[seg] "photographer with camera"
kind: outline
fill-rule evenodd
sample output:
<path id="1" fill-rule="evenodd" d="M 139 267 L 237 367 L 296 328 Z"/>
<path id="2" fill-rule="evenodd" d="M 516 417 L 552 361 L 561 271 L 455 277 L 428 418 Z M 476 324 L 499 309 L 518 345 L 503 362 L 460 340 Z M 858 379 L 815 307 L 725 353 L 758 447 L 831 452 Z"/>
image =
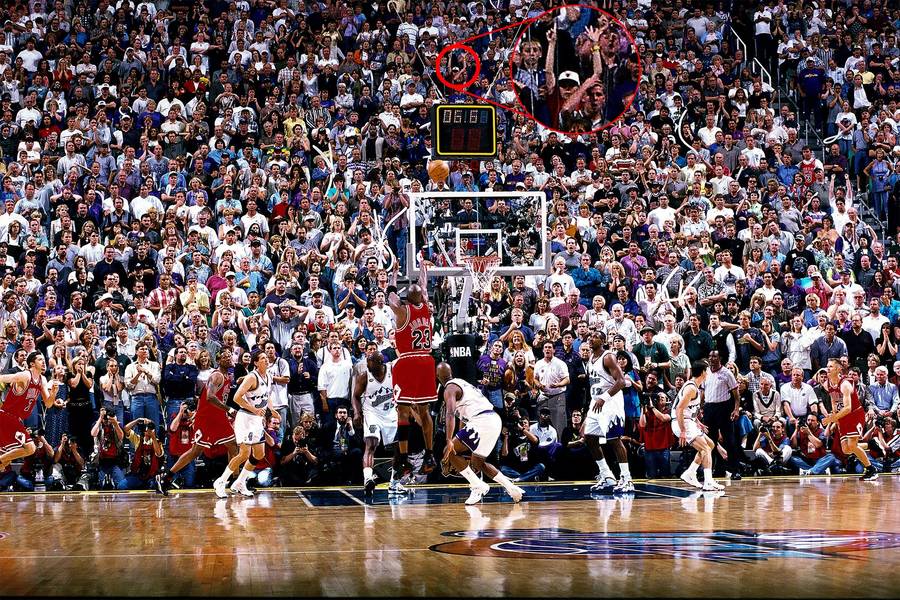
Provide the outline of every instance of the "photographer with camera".
<path id="1" fill-rule="evenodd" d="M 61 438 L 60 444 L 55 453 L 52 471 L 52 481 L 46 488 L 50 491 L 57 491 L 65 489 L 79 490 L 84 489 L 83 483 L 78 482 L 84 472 L 85 464 L 77 438 L 64 433 Z"/>
<path id="2" fill-rule="evenodd" d="M 778 474 L 789 474 L 789 470 L 786 466 L 789 462 L 793 452 L 791 445 L 791 439 L 785 434 L 785 426 L 779 421 L 775 421 L 771 426 L 763 425 L 760 430 L 760 434 L 755 443 L 753 449 L 755 456 L 753 462 L 761 475 Z M 804 418 L 801 424 L 806 423 Z"/>
<path id="3" fill-rule="evenodd" d="M 122 459 L 128 456 L 123 454 L 123 446 L 124 434 L 117 417 L 110 408 L 102 407 L 99 412 L 99 417 L 91 430 L 91 434 L 96 440 L 98 478 L 101 478 L 100 485 L 104 487 L 103 478 L 109 477 L 112 489 L 122 489 L 121 486 L 126 478 L 121 466 Z M 109 364 L 115 364 L 114 360 Z"/>
<path id="4" fill-rule="evenodd" d="M 641 413 L 638 424 L 644 449 L 644 457 L 647 479 L 666 478 L 671 476 L 670 459 L 670 449 L 675 440 L 671 425 L 672 418 L 670 412 L 671 403 L 669 398 L 663 391 L 661 387 L 650 388 L 649 383 L 652 373 L 648 378 L 648 388 L 640 395 L 641 407 Z"/>
<path id="5" fill-rule="evenodd" d="M 893 472 L 900 468 L 900 433 L 897 429 L 897 422 L 889 415 L 875 417 L 871 428 L 860 438 L 860 442 L 868 443 L 871 453 L 880 458 L 873 458 L 872 462 L 875 468 L 886 473 Z"/>
<path id="6" fill-rule="evenodd" d="M 130 469 L 128 473 L 118 486 L 120 490 L 156 489 L 159 493 L 163 493 L 161 483 L 157 477 L 162 463 L 163 451 L 162 445 L 156 435 L 156 424 L 150 418 L 140 417 L 128 423 L 125 427 L 124 431 L 135 450 Z"/>
<path id="7" fill-rule="evenodd" d="M 527 417 L 523 417 L 511 427 L 504 426 L 501 431 L 502 446 L 500 455 L 502 463 L 500 470 L 506 476 L 515 482 L 528 481 L 538 481 L 546 469 L 545 465 L 537 461 L 536 449 L 540 440 L 530 430 L 530 423 Z"/>
<path id="8" fill-rule="evenodd" d="M 279 462 L 279 476 L 285 486 L 297 486 L 311 483 L 317 477 L 319 460 L 308 447 L 307 429 L 301 425 L 296 425 L 291 434 L 284 440 L 281 450 L 281 458 Z"/>
<path id="9" fill-rule="evenodd" d="M 190 399 L 182 402 L 177 412 L 169 425 L 168 448 L 167 469 L 171 468 L 177 461 L 179 457 L 190 451 L 193 446 L 195 426 L 194 421 L 197 405 L 195 401 Z M 190 488 L 194 486 L 195 472 L 196 463 L 192 459 L 180 472 L 185 487 Z"/>
<path id="10" fill-rule="evenodd" d="M 790 459 L 790 464 L 799 470 L 800 476 L 813 475 L 819 475 L 825 473 L 829 469 L 834 470 L 841 462 L 826 448 L 827 432 L 821 424 L 817 415 L 813 413 L 808 415 L 805 420 L 795 431 L 791 438 L 791 443 L 795 452 Z"/>

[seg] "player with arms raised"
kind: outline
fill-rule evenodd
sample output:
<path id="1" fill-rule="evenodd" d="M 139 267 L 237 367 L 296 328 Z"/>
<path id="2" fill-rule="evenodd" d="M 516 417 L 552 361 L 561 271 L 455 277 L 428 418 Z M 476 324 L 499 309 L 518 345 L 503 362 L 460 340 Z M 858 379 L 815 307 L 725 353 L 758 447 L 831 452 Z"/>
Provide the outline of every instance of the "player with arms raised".
<path id="1" fill-rule="evenodd" d="M 423 429 L 425 452 L 422 468 L 423 473 L 430 473 L 436 466 L 433 456 L 433 423 L 429 410 L 429 404 L 438 398 L 435 377 L 435 363 L 432 354 L 432 316 L 428 305 L 426 268 L 423 262 L 417 284 L 412 284 L 407 291 L 405 302 L 401 300 L 394 286 L 389 287 L 388 303 L 396 318 L 395 340 L 398 357 L 393 366 L 392 375 L 398 409 L 397 447 L 395 452 L 391 485 L 391 490 L 400 493 L 404 491 L 398 481 L 407 467 L 407 455 L 410 417 L 415 419 Z"/>
<path id="2" fill-rule="evenodd" d="M 242 381 L 235 394 L 234 401 L 240 408 L 235 417 L 234 432 L 239 451 L 231 460 L 220 477 L 215 481 L 213 486 L 217 496 L 221 498 L 227 497 L 225 488 L 231 475 L 240 468 L 240 473 L 230 489 L 245 496 L 253 496 L 253 492 L 246 486 L 246 481 L 253 472 L 256 464 L 265 457 L 265 425 L 267 414 L 274 412 L 271 403 L 271 376 L 267 374 L 269 364 L 266 352 L 255 349 L 251 355 L 251 363 L 255 368 Z"/>
<path id="3" fill-rule="evenodd" d="M 445 477 L 451 470 L 461 475 L 470 483 L 471 494 L 465 503 L 471 505 L 478 503 L 491 487 L 477 476 L 482 470 L 495 481 L 501 484 L 517 504 L 525 493 L 494 466 L 486 462 L 486 458 L 494 449 L 502 429 L 502 421 L 490 402 L 479 389 L 462 379 L 453 379 L 450 365 L 442 362 L 437 368 L 437 378 L 443 387 L 443 398 L 445 403 L 447 444 L 442 462 Z M 456 418 L 464 421 L 464 426 L 456 432 Z M 471 459 L 460 455 L 471 451 Z"/>
<path id="4" fill-rule="evenodd" d="M 0 472 L 4 471 L 13 460 L 34 454 L 36 447 L 24 424 L 24 420 L 30 416 L 39 398 L 43 401 L 45 408 L 51 407 L 55 401 L 59 383 L 56 379 L 48 390 L 47 379 L 43 376 L 46 366 L 44 355 L 36 351 L 29 354 L 26 359 L 27 370 L 15 373 L 0 375 L 0 383 L 12 386 L 7 391 L 0 412 Z"/>
<path id="5" fill-rule="evenodd" d="M 623 390 L 626 385 L 626 381 L 618 364 L 616 352 L 611 350 L 603 351 L 603 338 L 596 332 L 591 335 L 591 355 L 588 365 L 588 376 L 591 404 L 582 426 L 585 441 L 599 469 L 596 483 L 590 490 L 598 491 L 614 487 L 615 492 L 632 492 L 634 488 L 627 459 L 626 451 L 621 439 L 624 432 L 625 415 Z M 614 451 L 620 468 L 620 481 L 616 483 L 614 476 L 605 459 L 602 445 Z"/>
<path id="6" fill-rule="evenodd" d="M 375 452 L 380 440 L 386 446 L 394 442 L 397 430 L 398 417 L 394 399 L 394 393 L 391 368 L 385 364 L 382 354 L 377 351 L 374 341 L 367 344 L 366 370 L 355 374 L 352 400 L 356 429 L 362 428 L 365 447 L 363 458 L 363 477 L 366 494 L 371 494 L 374 490 L 376 481 L 373 469 Z"/>
<path id="7" fill-rule="evenodd" d="M 700 408 L 701 400 L 700 388 L 706 379 L 708 365 L 707 361 L 702 359 L 692 363 L 691 372 L 695 374 L 678 392 L 677 400 L 672 409 L 672 429 L 682 447 L 690 445 L 698 452 L 695 458 L 681 476 L 682 480 L 695 487 L 701 488 L 705 491 L 724 490 L 723 486 L 714 481 L 712 473 L 712 452 L 716 445 L 702 430 L 696 418 Z M 697 479 L 697 470 L 702 463 L 704 471 L 704 481 L 702 485 Z"/>
<path id="8" fill-rule="evenodd" d="M 231 349 L 221 349 L 217 355 L 218 367 L 211 375 L 199 398 L 194 419 L 194 436 L 192 448 L 180 456 L 163 479 L 164 494 L 172 487 L 174 476 L 188 465 L 207 449 L 217 446 L 225 446 L 230 460 L 237 455 L 238 449 L 235 439 L 235 433 L 227 414 L 229 410 L 225 403 L 233 383 L 229 371 L 233 365 L 233 353 Z"/>
<path id="9" fill-rule="evenodd" d="M 869 459 L 864 448 L 857 442 L 862 434 L 865 421 L 865 412 L 860 402 L 856 388 L 851 380 L 843 376 L 841 363 L 838 359 L 834 358 L 828 360 L 826 386 L 832 402 L 833 412 L 822 419 L 822 423 L 826 426 L 835 422 L 840 435 L 841 448 L 846 455 L 854 454 L 866 469 L 860 479 L 870 481 L 877 479 L 878 475 L 877 471 Z"/>

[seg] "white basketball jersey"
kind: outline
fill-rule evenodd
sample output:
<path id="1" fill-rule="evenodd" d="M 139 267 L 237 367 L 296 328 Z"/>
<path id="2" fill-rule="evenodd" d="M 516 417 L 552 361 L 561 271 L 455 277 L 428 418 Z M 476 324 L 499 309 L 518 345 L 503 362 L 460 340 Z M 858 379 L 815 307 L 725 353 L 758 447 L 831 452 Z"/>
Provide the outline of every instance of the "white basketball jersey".
<path id="1" fill-rule="evenodd" d="M 367 368 L 367 385 L 361 399 L 363 410 L 373 410 L 383 412 L 389 412 L 394 406 L 394 392 L 392 378 L 391 365 L 385 365 L 386 369 L 384 379 L 379 382 Z"/>
<path id="2" fill-rule="evenodd" d="M 679 390 L 676 401 L 671 410 L 671 415 L 673 419 L 677 419 L 677 407 L 689 389 L 693 389 L 696 393 L 694 397 L 687 405 L 684 410 L 684 417 L 685 421 L 691 420 L 695 420 L 700 407 L 700 395 L 699 390 L 693 381 L 689 381 Z"/>
<path id="3" fill-rule="evenodd" d="M 458 385 L 462 391 L 462 397 L 456 400 L 456 406 L 455 415 L 464 421 L 468 421 L 478 414 L 493 410 L 493 406 L 487 398 L 482 393 L 479 389 L 464 380 L 455 378 L 447 382 Z"/>
<path id="4" fill-rule="evenodd" d="M 271 378 L 268 374 L 262 376 L 255 370 L 251 373 L 256 377 L 257 385 L 255 389 L 246 393 L 245 398 L 248 402 L 256 408 L 266 408 L 270 394 Z"/>
<path id="5" fill-rule="evenodd" d="M 615 359 L 615 352 L 606 351 L 597 358 L 591 357 L 588 364 L 588 377 L 590 388 L 591 399 L 595 399 L 612 388 L 615 383 L 615 379 L 608 371 L 603 363 L 605 356 L 610 353 Z"/>

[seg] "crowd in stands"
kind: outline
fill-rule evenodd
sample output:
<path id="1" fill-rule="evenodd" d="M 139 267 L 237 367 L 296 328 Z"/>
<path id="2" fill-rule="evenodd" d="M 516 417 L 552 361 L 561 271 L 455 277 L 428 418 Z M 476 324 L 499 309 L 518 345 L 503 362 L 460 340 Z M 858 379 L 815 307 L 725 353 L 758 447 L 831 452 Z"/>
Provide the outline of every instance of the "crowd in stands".
<path id="1" fill-rule="evenodd" d="M 445 45 L 534 16 L 559 3 L 519 0 L 341 3 L 330 0 L 149 1 L 13 0 L 0 7 L 0 370 L 23 370 L 26 354 L 39 349 L 61 390 L 52 408 L 37 407 L 27 422 L 38 442 L 38 452 L 0 474 L 3 489 L 144 488 L 191 443 L 196 400 L 223 349 L 232 351 L 235 381 L 247 374 L 251 349 L 269 352 L 277 412 L 268 420 L 266 459 L 258 465 L 256 486 L 359 482 L 362 441 L 350 408 L 351 374 L 363 364 L 368 344 L 393 359 L 394 320 L 384 293 L 406 270 L 409 219 L 401 216 L 411 191 L 541 190 L 547 194 L 553 271 L 545 277 L 497 278 L 483 299 L 491 314 L 480 340 L 479 383 L 505 419 L 497 461 L 518 480 L 591 478 L 594 470 L 579 429 L 589 404 L 584 367 L 594 334 L 616 352 L 628 380 L 626 441 L 634 473 L 664 478 L 677 466 L 669 418 L 673 398 L 695 359 L 717 354 L 740 399 L 738 418 L 718 433 L 717 468 L 733 474 L 856 471 L 820 419 L 834 408 L 822 384 L 827 359 L 841 358 L 868 412 L 863 439 L 880 467 L 891 470 L 900 458 L 896 429 L 900 399 L 900 219 L 900 6 L 887 0 L 760 1 L 751 3 L 630 0 L 601 3 L 627 26 L 638 44 L 611 85 L 626 85 L 640 63 L 636 98 L 609 128 L 556 133 L 512 112 L 500 111 L 500 154 L 494 161 L 454 161 L 445 183 L 429 180 L 429 109 L 436 101 L 472 102 L 436 79 L 434 59 Z M 510 106 L 516 88 L 541 86 L 544 74 L 526 53 L 512 55 L 514 27 L 476 40 L 482 74 L 469 91 Z M 225 458 L 220 448 L 181 474 L 181 486 L 206 485 Z M 796 111 L 750 61 L 755 57 L 801 100 Z M 835 140 L 821 150 L 801 133 L 806 122 Z M 538 410 L 541 394 L 565 392 L 564 410 Z M 580 110 L 595 116 L 608 88 L 599 83 Z M 387 271 L 380 241 L 386 240 L 397 259 Z M 435 347 L 450 333 L 438 320 Z M 860 218 L 862 205 L 871 206 L 878 220 Z"/>

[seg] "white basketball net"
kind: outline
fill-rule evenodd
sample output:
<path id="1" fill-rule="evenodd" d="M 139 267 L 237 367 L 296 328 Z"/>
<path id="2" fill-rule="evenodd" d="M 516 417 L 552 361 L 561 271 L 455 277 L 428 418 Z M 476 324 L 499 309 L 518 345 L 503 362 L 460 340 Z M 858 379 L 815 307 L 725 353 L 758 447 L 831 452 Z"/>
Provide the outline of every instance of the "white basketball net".
<path id="1" fill-rule="evenodd" d="M 467 256 L 462 258 L 462 262 L 466 267 L 472 279 L 474 288 L 481 292 L 488 291 L 492 280 L 497 270 L 501 264 L 501 257 L 495 254 L 484 256 Z"/>

